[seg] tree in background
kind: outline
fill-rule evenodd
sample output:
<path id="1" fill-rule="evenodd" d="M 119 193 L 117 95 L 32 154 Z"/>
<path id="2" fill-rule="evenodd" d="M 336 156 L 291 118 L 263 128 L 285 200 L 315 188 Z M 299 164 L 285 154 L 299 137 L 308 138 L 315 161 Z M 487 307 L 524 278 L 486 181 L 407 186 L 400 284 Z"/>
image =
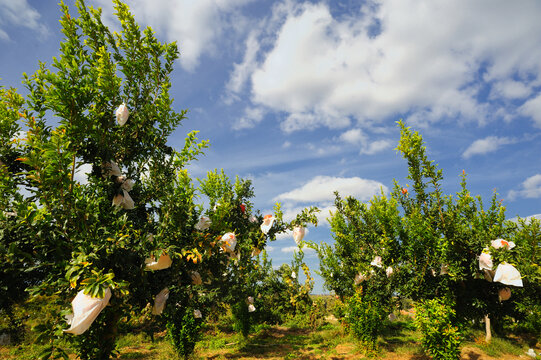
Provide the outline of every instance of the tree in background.
<path id="1" fill-rule="evenodd" d="M 260 254 L 265 248 L 268 241 L 275 241 L 276 235 L 292 229 L 300 224 L 304 226 L 308 223 L 317 224 L 316 208 L 305 209 L 287 224 L 283 219 L 283 214 L 279 205 L 275 205 L 274 213 L 263 216 L 259 211 L 254 209 L 251 202 L 254 192 L 250 181 L 237 178 L 233 184 L 226 175 L 215 171 L 208 173 L 206 179 L 201 180 L 200 191 L 209 202 L 209 209 L 205 214 L 212 224 L 202 234 L 213 242 L 222 245 L 213 251 L 219 251 L 218 257 L 212 254 L 200 265 L 206 267 L 200 275 L 204 277 L 201 289 L 209 298 L 209 307 L 224 303 L 231 307 L 237 328 L 244 336 L 248 335 L 251 325 L 265 317 L 259 314 L 271 310 L 262 306 L 260 295 L 267 291 L 264 279 L 264 270 L 265 254 L 261 260 Z M 226 246 L 223 244 L 225 234 L 235 234 L 235 244 Z M 268 228 L 262 227 L 265 218 L 270 219 Z"/>
<path id="2" fill-rule="evenodd" d="M 389 311 L 393 296 L 409 298 L 418 301 L 440 298 L 457 313 L 453 321 L 496 319 L 498 324 L 520 303 L 520 293 L 536 291 L 539 238 L 535 221 L 529 225 L 523 224 L 518 234 L 516 224 L 505 220 L 505 209 L 494 194 L 487 209 L 480 197 L 474 198 L 466 188 L 466 173 L 462 174 L 461 191 L 454 195 L 444 195 L 442 189 L 443 174 L 427 156 L 422 137 L 399 122 L 401 136 L 397 149 L 407 161 L 411 185 L 401 186 L 396 182 L 390 195 L 381 194 L 365 204 L 351 197 L 343 199 L 337 194 L 335 203 L 337 209 L 330 219 L 335 245 L 313 245 L 318 251 L 322 273 L 326 286 L 342 297 L 355 295 L 358 299 L 351 304 L 372 304 L 368 300 L 375 297 L 382 312 Z M 511 286 L 514 297 L 510 302 L 500 295 L 510 287 L 508 281 L 492 282 L 496 268 L 505 263 L 515 266 L 525 278 L 525 288 Z M 480 269 L 479 257 L 483 252 L 490 254 L 492 263 L 489 269 Z M 509 244 L 514 241 L 514 247 L 500 244 Z"/>
<path id="3" fill-rule="evenodd" d="M 513 306 L 511 310 L 511 316 L 506 319 L 506 323 L 512 331 L 519 333 L 525 333 L 529 335 L 529 346 L 533 348 L 539 340 L 539 334 L 541 334 L 541 222 L 537 219 L 518 219 L 516 231 L 514 231 L 513 236 L 510 240 L 517 244 L 514 249 L 517 253 L 516 257 L 517 261 L 516 265 L 523 277 L 524 288 L 513 288 Z"/>

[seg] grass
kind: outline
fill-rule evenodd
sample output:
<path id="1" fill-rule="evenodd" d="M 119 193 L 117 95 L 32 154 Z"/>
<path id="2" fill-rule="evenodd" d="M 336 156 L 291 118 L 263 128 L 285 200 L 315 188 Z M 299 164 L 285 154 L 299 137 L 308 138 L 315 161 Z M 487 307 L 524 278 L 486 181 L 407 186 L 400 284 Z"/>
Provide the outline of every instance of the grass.
<path id="1" fill-rule="evenodd" d="M 253 331 L 246 339 L 232 331 L 230 326 L 207 325 L 201 341 L 197 345 L 193 359 L 292 359 L 331 359 L 335 360 L 376 358 L 381 359 L 418 360 L 428 359 L 422 352 L 419 341 L 420 337 L 408 317 L 401 317 L 395 322 L 386 322 L 385 330 L 378 340 L 379 352 L 372 357 L 364 354 L 355 341 L 336 320 L 326 323 L 315 330 L 304 328 L 292 321 L 280 326 L 272 326 L 264 324 L 255 326 Z M 501 359 L 517 359 L 528 350 L 527 342 L 519 337 L 502 338 L 495 336 L 490 344 L 484 344 L 484 332 L 475 329 L 468 331 L 466 340 L 463 344 L 463 359 L 485 360 L 489 357 Z M 174 352 L 163 333 L 157 333 L 153 343 L 145 334 L 123 334 L 118 341 L 119 359 L 176 359 Z M 29 343 L 18 346 L 0 347 L 0 359 L 36 359 L 44 346 Z M 69 359 L 76 359 L 75 355 L 71 354 Z"/>
<path id="2" fill-rule="evenodd" d="M 519 356 L 524 354 L 527 344 L 522 339 L 517 337 L 513 338 L 507 338 L 493 337 L 491 342 L 487 344 L 484 340 L 485 336 L 485 333 L 479 330 L 471 330 L 468 336 L 469 340 L 467 344 L 473 347 L 475 347 L 481 350 L 488 355 L 497 358 L 505 354 L 510 354 Z"/>
<path id="3" fill-rule="evenodd" d="M 419 338 L 420 340 L 420 335 L 415 328 L 411 320 L 403 317 L 400 317 L 396 322 L 386 322 L 386 326 L 382 335 L 378 339 L 378 346 L 385 352 L 389 354 L 400 354 L 417 353 L 421 352 Z"/>

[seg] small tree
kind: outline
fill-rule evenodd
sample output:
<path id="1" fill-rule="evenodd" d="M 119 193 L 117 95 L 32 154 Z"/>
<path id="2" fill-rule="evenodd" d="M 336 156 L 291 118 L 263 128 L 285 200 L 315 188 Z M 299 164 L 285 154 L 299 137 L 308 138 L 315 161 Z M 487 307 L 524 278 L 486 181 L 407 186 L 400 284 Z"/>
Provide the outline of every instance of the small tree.
<path id="1" fill-rule="evenodd" d="M 320 258 L 321 271 L 327 286 L 341 296 L 353 295 L 357 286 L 364 288 L 360 297 L 379 295 L 381 304 L 390 304 L 392 295 L 423 301 L 436 298 L 444 299 L 457 315 L 448 321 L 495 319 L 500 325 L 505 316 L 513 312 L 513 301 L 507 302 L 499 299 L 498 293 L 506 286 L 485 280 L 484 273 L 492 281 L 493 272 L 480 271 L 479 256 L 483 251 L 491 253 L 494 269 L 505 262 L 516 265 L 527 278 L 525 289 L 516 291 L 517 295 L 538 289 L 528 281 L 537 279 L 536 251 L 531 247 L 540 239 L 534 223 L 525 227 L 518 234 L 516 224 L 505 220 L 505 209 L 494 193 L 487 209 L 480 197 L 474 198 L 467 189 L 465 171 L 462 175 L 461 190 L 455 195 L 444 195 L 442 189 L 443 173 L 427 156 L 422 137 L 399 122 L 401 136 L 397 149 L 408 163 L 408 179 L 413 183 L 402 186 L 396 181 L 389 197 L 384 194 L 375 197 L 366 205 L 351 197 L 344 200 L 337 195 L 335 204 L 338 210 L 330 218 L 335 243 L 334 248 L 328 245 L 316 246 Z M 490 242 L 498 238 L 503 238 L 516 243 L 516 248 L 506 246 L 496 249 Z"/>

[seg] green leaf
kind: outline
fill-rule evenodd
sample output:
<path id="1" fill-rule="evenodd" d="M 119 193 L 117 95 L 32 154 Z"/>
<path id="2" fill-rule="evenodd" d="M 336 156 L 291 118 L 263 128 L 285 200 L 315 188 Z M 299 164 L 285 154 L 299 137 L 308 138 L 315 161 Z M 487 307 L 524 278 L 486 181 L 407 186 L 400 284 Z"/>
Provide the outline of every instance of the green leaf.
<path id="1" fill-rule="evenodd" d="M 53 350 L 52 346 L 46 346 L 38 356 L 39 359 L 41 360 L 45 360 L 50 358 L 52 354 Z"/>

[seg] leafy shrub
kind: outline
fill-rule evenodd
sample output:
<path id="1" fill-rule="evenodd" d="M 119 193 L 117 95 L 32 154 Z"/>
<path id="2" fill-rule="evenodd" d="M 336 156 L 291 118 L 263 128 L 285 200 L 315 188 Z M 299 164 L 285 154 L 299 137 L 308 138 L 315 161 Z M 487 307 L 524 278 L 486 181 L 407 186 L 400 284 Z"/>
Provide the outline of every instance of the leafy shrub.
<path id="1" fill-rule="evenodd" d="M 435 298 L 437 299 L 428 300 L 417 304 L 416 309 L 415 325 L 421 333 L 422 346 L 425 352 L 436 360 L 455 360 L 460 358 L 460 344 L 462 340 L 462 335 L 458 327 L 453 325 L 453 323 L 456 313 L 452 306 L 448 305 L 444 299 Z"/>
<path id="2" fill-rule="evenodd" d="M 330 311 L 336 318 L 340 320 L 344 319 L 345 316 L 347 311 L 347 304 L 346 304 L 338 299 L 330 306 Z"/>
<path id="3" fill-rule="evenodd" d="M 326 305 L 323 299 L 316 299 L 307 315 L 309 319 L 309 325 L 312 330 L 316 330 L 325 323 L 325 317 L 327 314 Z"/>
<path id="4" fill-rule="evenodd" d="M 175 349 L 177 353 L 187 358 L 193 353 L 196 344 L 200 336 L 201 320 L 194 317 L 194 309 L 189 307 L 176 311 L 168 320 L 167 325 L 168 337 Z"/>
<path id="5" fill-rule="evenodd" d="M 374 298 L 367 296 L 363 296 L 362 291 L 359 290 L 349 299 L 346 316 L 346 321 L 350 331 L 360 342 L 363 349 L 368 352 L 376 351 L 377 347 L 377 337 L 381 332 L 386 311 L 381 305 L 379 301 Z"/>
<path id="6" fill-rule="evenodd" d="M 516 334 L 518 333 L 527 339 L 529 347 L 534 347 L 541 339 L 541 304 L 536 304 L 530 299 L 526 298 L 516 304 L 517 312 L 514 318 L 509 317 L 508 327 L 510 332 L 511 331 Z"/>
<path id="7" fill-rule="evenodd" d="M 12 308 L 6 308 L 4 309 L 0 309 L 0 334 L 9 334 L 10 338 L 12 342 L 17 344 L 22 342 L 26 332 L 26 328 L 24 322 L 27 317 L 22 314 L 15 313 Z"/>
<path id="8" fill-rule="evenodd" d="M 233 315 L 234 323 L 234 329 L 239 332 L 244 336 L 242 337 L 247 337 L 249 333 L 252 324 L 251 317 L 246 304 L 242 300 L 232 306 L 231 310 Z"/>

